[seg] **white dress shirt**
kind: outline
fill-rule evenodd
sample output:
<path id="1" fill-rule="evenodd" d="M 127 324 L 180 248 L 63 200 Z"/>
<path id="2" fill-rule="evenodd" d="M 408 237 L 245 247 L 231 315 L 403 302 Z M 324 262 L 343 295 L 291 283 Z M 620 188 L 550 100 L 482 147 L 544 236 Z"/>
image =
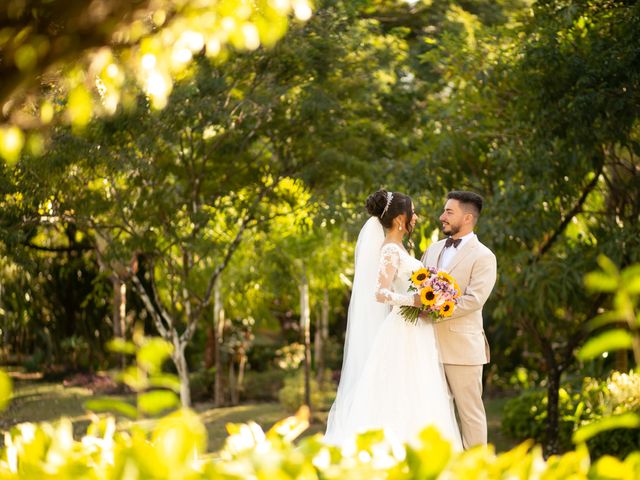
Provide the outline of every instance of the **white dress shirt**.
<path id="1" fill-rule="evenodd" d="M 457 252 L 461 250 L 465 243 L 467 242 L 475 236 L 475 234 L 473 231 L 468 234 L 462 237 L 460 244 L 456 247 L 452 246 L 444 248 L 441 255 L 438 267 L 442 270 L 446 270 L 457 253 Z"/>

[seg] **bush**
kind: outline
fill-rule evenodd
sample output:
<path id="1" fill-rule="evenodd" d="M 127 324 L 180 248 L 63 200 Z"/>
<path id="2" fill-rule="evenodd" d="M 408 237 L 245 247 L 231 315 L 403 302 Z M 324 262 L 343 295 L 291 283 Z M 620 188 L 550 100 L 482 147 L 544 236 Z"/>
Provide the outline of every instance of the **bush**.
<path id="1" fill-rule="evenodd" d="M 215 367 L 207 370 L 200 370 L 190 373 L 189 376 L 191 398 L 194 402 L 211 400 L 213 397 L 213 391 L 215 379 Z"/>
<path id="2" fill-rule="evenodd" d="M 583 479 L 628 479 L 640 477 L 640 450 L 630 454 L 624 462 L 611 457 L 605 457 L 592 464 L 585 446 L 561 456 L 553 456 L 545 461 L 541 449 L 525 443 L 506 453 L 496 455 L 493 448 L 481 446 L 458 454 L 452 453 L 450 444 L 431 426 L 423 430 L 415 443 L 400 445 L 386 439 L 382 431 L 367 432 L 360 435 L 350 448 L 343 449 L 323 444 L 321 435 L 305 438 L 297 446 L 292 443 L 308 426 L 309 409 L 302 409 L 293 417 L 280 421 L 266 435 L 256 423 L 228 425 L 229 435 L 222 450 L 213 454 L 205 454 L 207 431 L 199 416 L 189 409 L 181 409 L 158 420 L 146 420 L 144 424 L 132 423 L 118 425 L 114 416 L 95 417 L 82 439 L 74 440 L 71 420 L 63 419 L 55 423 L 19 424 L 5 435 L 5 445 L 0 452 L 0 479 L 118 479 L 122 478 L 187 479 L 223 478 L 240 480 L 246 478 L 318 479 L 365 478 L 425 479 L 446 478 L 483 478 L 488 480 L 508 478 Z M 0 406 L 11 396 L 10 380 L 0 370 Z"/>
<path id="3" fill-rule="evenodd" d="M 205 455 L 206 430 L 199 417 L 191 410 L 180 410 L 143 427 L 135 424 L 128 427 L 118 426 L 112 416 L 94 421 L 81 441 L 73 440 L 71 421 L 63 420 L 54 424 L 23 424 L 16 427 L 6 437 L 6 446 L 0 453 L 0 478 L 15 479 L 117 479 L 122 478 L 187 479 L 223 478 L 240 480 L 245 478 L 318 479 L 368 478 L 423 479 L 447 478 L 472 479 L 534 478 L 555 479 L 631 479 L 640 476 L 640 452 L 633 453 L 623 462 L 608 456 L 592 464 L 587 449 L 583 446 L 564 455 L 544 459 L 540 448 L 526 443 L 497 456 L 492 447 L 478 447 L 458 454 L 452 453 L 450 444 L 432 427 L 425 429 L 418 440 L 410 445 L 401 445 L 390 442 L 380 431 L 361 434 L 350 449 L 341 449 L 323 444 L 321 435 L 305 438 L 296 446 L 292 442 L 308 425 L 308 412 L 302 411 L 297 415 L 279 422 L 266 434 L 254 423 L 227 426 L 230 434 L 220 452 Z"/>
<path id="4" fill-rule="evenodd" d="M 245 375 L 243 389 L 241 394 L 242 400 L 259 401 L 279 401 L 278 395 L 284 384 L 284 380 L 287 374 L 282 370 L 273 368 L 265 371 L 255 371 L 251 370 L 247 371 Z"/>
<path id="5" fill-rule="evenodd" d="M 302 371 L 298 371 L 293 374 L 288 375 L 284 381 L 284 385 L 278 395 L 279 401 L 287 410 L 292 412 L 297 410 L 300 406 L 304 404 L 304 375 Z M 313 376 L 310 381 L 311 393 L 311 401 L 312 405 L 315 410 L 328 410 L 335 398 L 335 387 L 331 379 L 331 371 L 326 370 L 322 390 Z"/>
<path id="6" fill-rule="evenodd" d="M 583 400 L 579 407 L 584 410 L 582 426 L 590 424 L 609 416 L 630 413 L 640 414 L 640 374 L 633 372 L 626 373 L 614 372 L 605 380 L 601 381 L 589 378 L 585 379 L 582 394 Z M 595 459 L 605 455 L 612 455 L 622 459 L 640 446 L 640 428 L 619 428 L 601 432 L 587 442 L 591 454 Z"/>
<path id="7" fill-rule="evenodd" d="M 537 443 L 544 443 L 545 439 L 547 422 L 547 410 L 548 400 L 546 390 L 528 390 L 517 397 L 508 401 L 505 406 L 502 427 L 503 432 L 517 440 L 533 439 Z M 561 388 L 559 392 L 559 446 L 562 451 L 566 451 L 572 448 L 571 438 L 576 424 L 575 414 L 579 398 L 579 394 L 571 394 L 566 388 Z"/>
<path id="8" fill-rule="evenodd" d="M 606 417 L 628 413 L 640 413 L 640 374 L 635 373 L 623 374 L 614 371 L 605 381 L 589 378 L 584 379 L 580 392 L 572 393 L 569 386 L 560 389 L 559 396 L 559 447 L 564 451 L 570 450 L 573 445 L 571 439 L 575 431 L 579 428 L 596 422 Z M 528 390 L 505 404 L 502 429 L 508 435 L 518 440 L 532 439 L 541 444 L 545 440 L 547 397 L 546 390 Z M 604 455 L 611 455 L 622 459 L 640 446 L 640 429 L 619 428 L 601 432 L 586 442 L 593 458 L 598 458 Z"/>

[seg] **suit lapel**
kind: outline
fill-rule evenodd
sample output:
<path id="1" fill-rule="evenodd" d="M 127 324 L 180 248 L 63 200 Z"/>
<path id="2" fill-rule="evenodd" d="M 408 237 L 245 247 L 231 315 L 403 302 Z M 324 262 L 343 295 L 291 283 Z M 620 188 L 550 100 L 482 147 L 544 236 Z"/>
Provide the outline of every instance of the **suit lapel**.
<path id="1" fill-rule="evenodd" d="M 423 260 L 424 265 L 428 267 L 428 266 L 432 266 L 437 268 L 439 263 L 440 257 L 444 248 L 445 240 L 441 240 L 432 245 L 427 251 L 427 254 Z"/>
<path id="2" fill-rule="evenodd" d="M 452 272 L 454 268 L 470 254 L 477 246 L 479 242 L 476 235 L 473 238 L 469 240 L 453 258 L 450 263 L 447 269 L 448 272 Z"/>

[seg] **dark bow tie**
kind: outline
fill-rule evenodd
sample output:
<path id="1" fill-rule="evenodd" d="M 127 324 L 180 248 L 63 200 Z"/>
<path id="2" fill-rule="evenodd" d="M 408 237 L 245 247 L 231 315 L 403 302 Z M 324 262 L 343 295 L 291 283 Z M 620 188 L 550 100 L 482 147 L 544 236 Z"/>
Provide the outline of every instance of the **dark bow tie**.
<path id="1" fill-rule="evenodd" d="M 462 240 L 461 238 L 457 239 L 454 240 L 453 238 L 449 237 L 448 239 L 447 237 L 445 244 L 445 248 L 452 246 L 455 248 L 457 248 L 461 242 Z"/>

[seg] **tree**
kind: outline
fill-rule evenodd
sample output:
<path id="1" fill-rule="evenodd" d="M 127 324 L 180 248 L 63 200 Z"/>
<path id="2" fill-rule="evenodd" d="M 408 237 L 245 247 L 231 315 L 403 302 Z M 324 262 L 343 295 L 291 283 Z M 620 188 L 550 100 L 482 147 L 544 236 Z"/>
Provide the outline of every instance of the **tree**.
<path id="1" fill-rule="evenodd" d="M 563 374 L 576 366 L 574 354 L 585 338 L 585 324 L 604 304 L 603 296 L 588 296 L 581 285 L 584 274 L 594 269 L 597 251 L 605 251 L 625 265 L 637 260 L 638 179 L 637 170 L 638 118 L 638 6 L 634 3 L 544 1 L 537 4 L 531 17 L 523 16 L 504 27 L 483 28 L 477 21 L 472 34 L 445 37 L 425 58 L 443 73 L 441 82 L 430 94 L 424 130 L 427 139 L 406 174 L 419 170 L 432 174 L 412 181 L 414 188 L 434 192 L 463 187 L 481 192 L 488 200 L 478 234 L 498 253 L 500 279 L 488 310 L 489 330 L 493 336 L 505 330 L 510 344 L 526 346 L 520 361 L 545 373 L 548 392 L 548 413 L 547 454 L 557 451 L 558 423 L 558 392 Z"/>
<path id="2" fill-rule="evenodd" d="M 92 3 L 77 0 L 44 2 L 9 0 L 0 10 L 0 48 L 3 54 L 0 71 L 3 81 L 0 87 L 0 156 L 10 162 L 16 162 L 25 144 L 32 153 L 43 153 L 42 136 L 36 131 L 56 119 L 67 121 L 76 127 L 84 127 L 94 114 L 113 114 L 121 103 L 130 104 L 135 97 L 130 79 L 142 87 L 155 107 L 160 108 L 165 105 L 172 88 L 172 78 L 182 75 L 194 56 L 204 51 L 210 58 L 224 60 L 229 49 L 256 50 L 260 45 L 271 46 L 286 32 L 288 15 L 292 12 L 298 19 L 307 20 L 312 12 L 306 0 L 274 2 L 203 2 L 188 0 L 145 0 L 138 2 L 108 0 Z M 52 91 L 57 96 L 64 91 L 66 102 L 53 103 L 47 93 Z M 26 140 L 24 130 L 33 131 Z"/>

